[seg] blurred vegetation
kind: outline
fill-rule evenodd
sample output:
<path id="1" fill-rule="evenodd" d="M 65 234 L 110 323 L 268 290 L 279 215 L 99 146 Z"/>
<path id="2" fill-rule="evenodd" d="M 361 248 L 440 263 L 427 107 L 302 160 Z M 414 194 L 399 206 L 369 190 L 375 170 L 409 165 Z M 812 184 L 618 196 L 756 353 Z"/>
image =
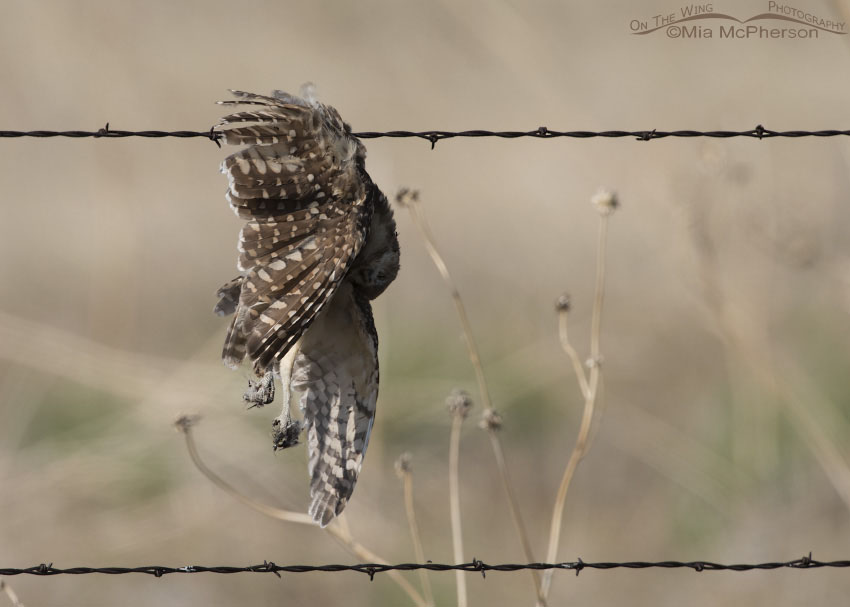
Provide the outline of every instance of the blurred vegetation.
<path id="1" fill-rule="evenodd" d="M 588 200 L 600 184 L 617 189 L 624 206 L 610 224 L 608 290 L 602 327 L 603 391 L 591 448 L 569 488 L 559 555 L 568 560 L 698 559 L 727 562 L 850 557 L 850 409 L 850 259 L 849 140 L 444 141 L 432 152 L 425 141 L 367 141 L 369 173 L 389 196 L 401 186 L 418 188 L 440 248 L 465 300 L 495 407 L 502 414 L 505 455 L 536 556 L 543 558 L 555 492 L 578 430 L 583 401 L 569 362 L 559 347 L 553 300 L 565 290 L 572 294 L 571 337 L 582 358 L 588 357 L 597 217 Z M 202 415 L 194 434 L 205 461 L 242 492 L 276 506 L 304 512 L 308 491 L 304 448 L 272 454 L 270 437 L 275 408 L 245 411 L 241 398 L 246 373 L 228 371 L 218 360 L 226 324 L 211 313 L 215 288 L 234 275 L 238 221 L 227 208 L 217 167 L 225 153 L 203 140 L 2 140 L 0 149 L 0 422 L 0 563 L 75 565 L 306 563 L 354 562 L 331 537 L 315 529 L 275 521 L 246 508 L 211 484 L 193 467 L 172 422 L 182 412 Z M 114 4 L 93 0 L 80 3 L 11 3 L 0 22 L 0 101 L 5 129 L 123 128 L 206 129 L 217 119 L 226 88 L 293 90 L 309 79 L 357 130 L 587 128 L 842 128 L 850 98 L 850 84 L 836 76 L 850 60 L 845 35 L 804 41 L 673 40 L 630 36 L 627 25 L 639 12 L 677 10 L 675 3 L 644 7 L 578 3 L 260 3 L 237 10 L 221 2 Z M 486 433 L 476 427 L 481 409 L 454 308 L 406 212 L 398 209 L 402 273 L 374 308 L 381 342 L 381 392 L 372 444 L 346 517 L 355 538 L 392 563 L 413 560 L 401 489 L 392 465 L 404 450 L 412 453 L 415 500 L 427 559 L 451 561 L 447 478 L 450 417 L 443 401 L 453 387 L 469 390 L 477 404 L 463 428 L 459 466 L 466 555 L 493 563 L 523 560 Z M 10 580 L 24 605 L 291 604 L 400 605 L 408 599 L 390 580 L 345 574 L 244 576 L 14 578 Z M 551 604 L 842 604 L 850 582 L 841 571 L 693 575 L 660 571 L 555 575 Z M 471 605 L 534 604 L 527 573 L 467 577 Z M 439 605 L 455 603 L 454 576 L 431 575 Z M 814 3 L 818 15 L 846 18 L 845 3 Z M 751 0 L 734 4 L 734 15 L 757 14 L 764 6 Z"/>

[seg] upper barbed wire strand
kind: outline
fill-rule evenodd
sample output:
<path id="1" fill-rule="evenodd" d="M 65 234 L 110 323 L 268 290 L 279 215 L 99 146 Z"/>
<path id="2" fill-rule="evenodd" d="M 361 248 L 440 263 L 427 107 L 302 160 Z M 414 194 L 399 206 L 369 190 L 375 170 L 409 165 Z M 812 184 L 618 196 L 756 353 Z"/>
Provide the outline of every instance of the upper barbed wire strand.
<path id="1" fill-rule="evenodd" d="M 589 131 L 556 131 L 543 126 L 531 131 L 498 131 L 480 130 L 446 131 L 439 130 L 421 131 L 398 130 L 390 131 L 370 131 L 351 133 L 360 139 L 395 138 L 415 138 L 430 141 L 432 150 L 438 141 L 455 138 L 480 138 L 484 137 L 510 139 L 521 138 L 534 138 L 538 139 L 567 138 L 585 139 L 594 138 L 633 138 L 639 141 L 668 138 L 694 138 L 698 137 L 719 138 L 729 138 L 742 137 L 760 139 L 781 137 L 788 138 L 850 136 L 850 130 L 827 129 L 814 131 L 800 130 L 776 131 L 758 125 L 752 129 L 741 131 L 718 130 L 710 131 L 686 130 L 662 131 L 656 129 L 631 131 L 621 130 Z M 212 128 L 206 131 L 196 131 L 182 130 L 174 131 L 152 130 L 140 131 L 112 130 L 107 122 L 105 127 L 95 131 L 70 130 L 62 131 L 38 130 L 28 131 L 0 130 L 0 138 L 20 138 L 24 137 L 41 138 L 61 137 L 72 138 L 120 138 L 133 137 L 156 138 L 208 138 L 220 146 L 221 133 Z"/>

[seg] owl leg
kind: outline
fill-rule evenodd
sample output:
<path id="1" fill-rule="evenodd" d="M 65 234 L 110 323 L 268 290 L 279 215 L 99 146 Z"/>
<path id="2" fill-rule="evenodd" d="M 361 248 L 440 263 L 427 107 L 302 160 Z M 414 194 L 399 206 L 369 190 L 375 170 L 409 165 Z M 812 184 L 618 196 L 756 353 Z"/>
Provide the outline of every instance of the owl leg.
<path id="1" fill-rule="evenodd" d="M 273 446 L 275 451 L 297 445 L 300 434 L 303 428 L 302 422 L 292 418 L 291 407 L 291 379 L 293 364 L 298 351 L 300 342 L 297 342 L 284 357 L 279 366 L 279 372 L 281 380 L 283 405 L 281 415 L 273 421 Z"/>
<path id="2" fill-rule="evenodd" d="M 243 395 L 243 401 L 250 403 L 249 408 L 257 407 L 261 407 L 272 402 L 274 399 L 275 392 L 274 375 L 272 371 L 267 371 L 260 380 L 248 380 L 248 388 Z"/>

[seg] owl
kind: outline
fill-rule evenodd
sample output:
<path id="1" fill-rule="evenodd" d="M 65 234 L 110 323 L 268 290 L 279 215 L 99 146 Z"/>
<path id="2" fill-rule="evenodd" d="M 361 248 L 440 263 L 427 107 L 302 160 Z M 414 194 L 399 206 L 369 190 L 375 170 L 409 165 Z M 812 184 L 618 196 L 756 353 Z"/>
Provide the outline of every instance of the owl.
<path id="1" fill-rule="evenodd" d="M 246 358 L 252 363 L 252 378 L 244 398 L 254 407 L 273 402 L 276 379 L 284 384 L 284 411 L 275 421 L 274 446 L 276 450 L 296 444 L 302 431 L 306 431 L 311 494 L 310 515 L 322 528 L 341 513 L 351 496 L 361 468 L 375 416 L 379 377 L 377 352 L 378 340 L 370 303 L 386 289 L 399 272 L 399 247 L 393 214 L 387 200 L 365 170 L 365 148 L 334 108 L 317 102 L 308 94 L 304 98 L 277 91 L 267 96 L 231 90 L 235 99 L 218 103 L 237 107 L 214 127 L 223 143 L 248 146 L 225 158 L 220 169 L 229 178 L 226 197 L 235 213 L 246 222 L 238 236 L 238 276 L 218 289 L 217 314 L 233 316 L 223 346 L 223 363 L 237 369 Z M 293 389 L 298 395 L 303 424 L 290 417 L 289 397 Z"/>

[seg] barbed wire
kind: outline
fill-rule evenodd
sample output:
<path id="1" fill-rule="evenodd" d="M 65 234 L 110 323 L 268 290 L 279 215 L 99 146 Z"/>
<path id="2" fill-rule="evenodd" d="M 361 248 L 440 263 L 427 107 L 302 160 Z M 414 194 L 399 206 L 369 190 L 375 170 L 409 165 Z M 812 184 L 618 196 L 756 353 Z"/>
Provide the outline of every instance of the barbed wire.
<path id="1" fill-rule="evenodd" d="M 173 137 L 178 138 L 193 138 L 202 137 L 217 142 L 222 135 L 211 129 L 207 131 L 192 131 L 186 130 L 170 131 L 154 130 L 138 131 L 116 130 L 110 129 L 109 122 L 104 127 L 96 131 L 70 130 L 61 131 L 41 130 L 26 131 L 6 130 L 0 131 L 0 138 L 21 138 L 25 137 L 40 138 L 62 137 L 67 138 L 124 138 L 128 137 L 161 138 Z"/>
<path id="2" fill-rule="evenodd" d="M 750 564 L 722 564 L 706 561 L 673 561 L 585 562 L 580 557 L 577 561 L 556 563 L 501 564 L 490 565 L 474 558 L 471 562 L 456 565 L 432 563 L 403 563 L 394 565 L 373 563 L 365 563 L 349 565 L 330 564 L 324 565 L 278 565 L 271 561 L 265 561 L 261 564 L 245 566 L 208 566 L 192 565 L 180 567 L 154 566 L 126 567 L 89 567 L 55 568 L 52 563 L 23 568 L 0 568 L 0 576 L 31 575 L 44 576 L 92 574 L 96 573 L 111 575 L 139 573 L 161 577 L 166 574 L 181 573 L 211 573 L 222 574 L 245 573 L 272 573 L 280 577 L 280 573 L 337 572 L 349 571 L 367 574 L 372 580 L 376 574 L 391 571 L 403 571 L 426 570 L 438 572 L 456 571 L 479 572 L 484 576 L 488 572 L 513 572 L 523 570 L 544 570 L 557 569 L 575 571 L 576 575 L 586 569 L 609 570 L 622 568 L 631 569 L 690 569 L 697 572 L 710 571 L 732 571 L 739 572 L 759 570 L 837 568 L 850 568 L 850 560 L 818 561 L 809 555 L 791 561 Z"/>
<path id="3" fill-rule="evenodd" d="M 619 130 L 591 131 L 556 131 L 543 126 L 531 131 L 497 131 L 481 130 L 447 131 L 438 130 L 422 131 L 397 130 L 384 132 L 372 131 L 352 133 L 356 137 L 362 139 L 391 138 L 417 138 L 429 141 L 433 150 L 438 141 L 454 138 L 474 138 L 491 137 L 508 139 L 525 138 L 549 139 L 566 137 L 579 139 L 598 138 L 633 138 L 640 141 L 668 138 L 694 138 L 698 137 L 721 138 L 743 137 L 761 139 L 782 137 L 789 138 L 850 136 L 850 130 L 831 129 L 814 131 L 800 130 L 774 131 L 759 124 L 755 128 L 741 131 L 716 130 L 712 131 L 685 130 L 661 131 L 656 129 L 631 131 Z M 141 131 L 112 130 L 107 122 L 106 127 L 93 131 L 71 130 L 61 131 L 39 130 L 28 131 L 0 130 L 0 138 L 20 138 L 24 137 L 41 138 L 61 137 L 72 138 L 121 138 L 132 137 L 155 138 L 207 138 L 219 145 L 222 134 L 212 129 L 205 131 L 180 130 L 176 131 L 151 130 Z"/>

